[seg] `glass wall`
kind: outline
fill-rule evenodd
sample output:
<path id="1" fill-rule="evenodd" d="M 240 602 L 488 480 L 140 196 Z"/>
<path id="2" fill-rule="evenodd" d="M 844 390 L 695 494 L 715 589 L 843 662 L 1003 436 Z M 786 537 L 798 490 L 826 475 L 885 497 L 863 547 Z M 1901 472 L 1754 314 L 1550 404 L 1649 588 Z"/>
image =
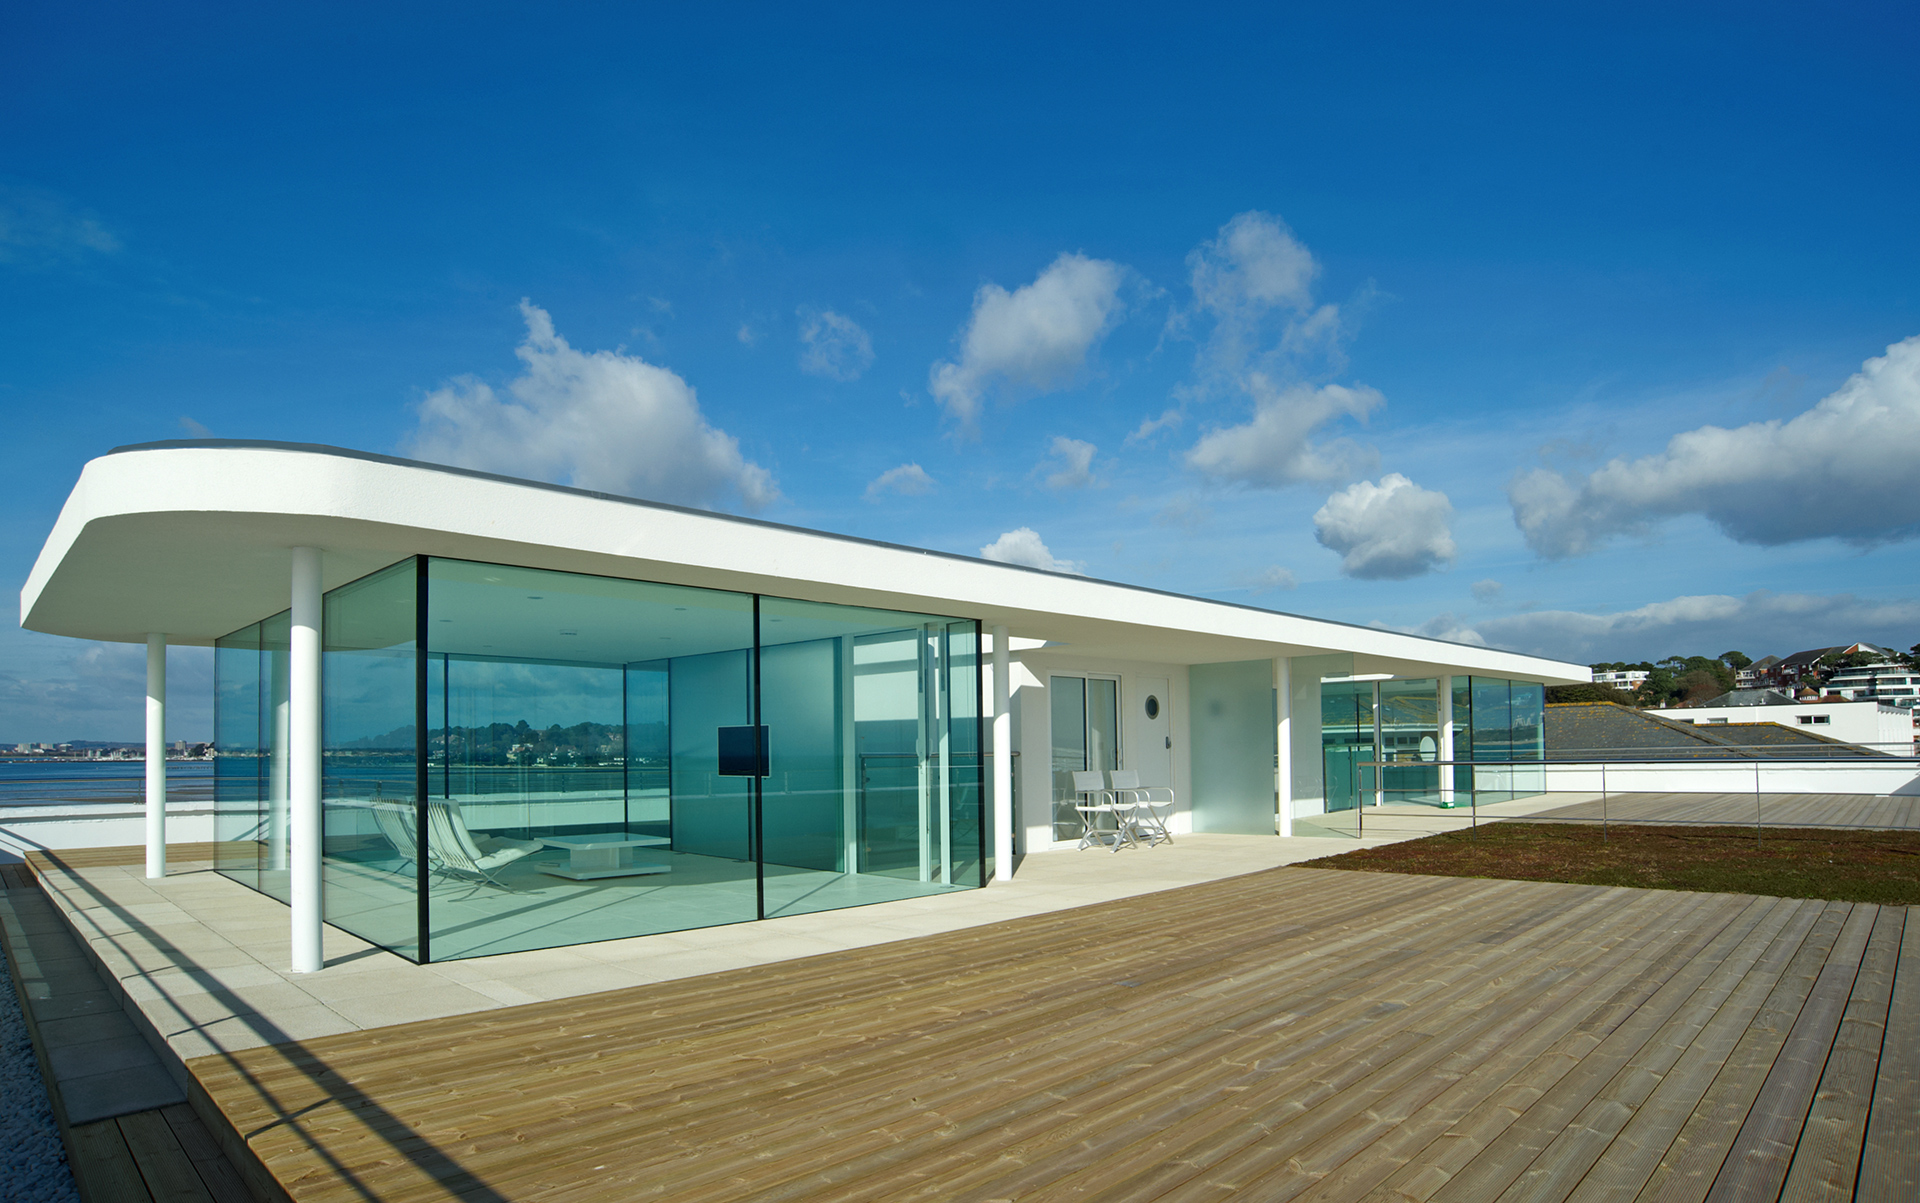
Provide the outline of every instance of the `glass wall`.
<path id="1" fill-rule="evenodd" d="M 1456 759 L 1480 761 L 1544 761 L 1544 686 L 1534 682 L 1476 677 L 1455 679 Z M 1546 791 L 1545 769 L 1510 765 L 1462 766 L 1456 770 L 1456 789 L 1473 789 L 1476 800 L 1483 803 L 1535 795 Z"/>
<path id="2" fill-rule="evenodd" d="M 1430 678 L 1323 682 L 1320 687 L 1321 748 L 1327 811 L 1335 812 L 1377 802 L 1440 805 L 1441 773 L 1453 773 L 1454 791 L 1462 803 L 1472 794 L 1481 802 L 1501 801 L 1545 791 L 1544 771 L 1504 764 L 1437 766 L 1440 740 L 1438 681 Z M 1537 683 L 1459 676 L 1452 678 L 1456 761 L 1544 760 L 1544 687 Z M 1388 763 L 1377 783 L 1367 761 Z"/>
<path id="3" fill-rule="evenodd" d="M 325 910 L 328 922 L 423 962 L 563 945 L 863 904 L 978 886 L 986 880 L 976 622 L 445 559 L 408 560 L 327 594 L 323 669 Z M 285 615 L 221 639 L 216 650 L 220 872 L 285 898 Z"/>
<path id="4" fill-rule="evenodd" d="M 323 904 L 325 921 L 397 953 L 418 960 L 420 855 L 418 834 L 419 735 L 416 696 L 420 664 L 416 651 L 417 565 L 409 560 L 332 591 L 324 599 L 322 745 Z"/>
<path id="5" fill-rule="evenodd" d="M 1053 676 L 1049 679 L 1053 837 L 1055 841 L 1079 840 L 1085 832 L 1085 821 L 1076 806 L 1083 801 L 1074 787 L 1073 773 L 1090 770 L 1111 771 L 1120 767 L 1119 680 L 1103 677 Z"/>

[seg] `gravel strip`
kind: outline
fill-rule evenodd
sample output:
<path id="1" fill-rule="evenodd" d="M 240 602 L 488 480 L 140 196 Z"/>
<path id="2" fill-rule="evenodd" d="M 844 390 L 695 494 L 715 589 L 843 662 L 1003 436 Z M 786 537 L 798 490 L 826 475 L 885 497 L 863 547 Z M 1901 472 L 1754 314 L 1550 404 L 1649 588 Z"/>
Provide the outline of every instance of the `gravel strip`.
<path id="1" fill-rule="evenodd" d="M 9 972 L 4 951 L 0 949 L 0 1201 L 7 1203 L 80 1203 L 78 1195 Z"/>

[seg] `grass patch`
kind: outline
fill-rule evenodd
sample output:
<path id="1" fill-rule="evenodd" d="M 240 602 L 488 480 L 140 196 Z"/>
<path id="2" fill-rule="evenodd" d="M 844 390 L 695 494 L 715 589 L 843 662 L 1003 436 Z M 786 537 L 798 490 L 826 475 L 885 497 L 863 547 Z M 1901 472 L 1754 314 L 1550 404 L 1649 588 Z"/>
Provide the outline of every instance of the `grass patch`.
<path id="1" fill-rule="evenodd" d="M 1765 828 L 1758 848 L 1753 827 L 1612 825 L 1606 840 L 1599 824 L 1500 822 L 1479 826 L 1477 834 L 1460 831 L 1303 862 L 1305 867 L 1749 894 L 1894 905 L 1920 905 L 1920 831 L 1832 830 L 1801 828 Z"/>

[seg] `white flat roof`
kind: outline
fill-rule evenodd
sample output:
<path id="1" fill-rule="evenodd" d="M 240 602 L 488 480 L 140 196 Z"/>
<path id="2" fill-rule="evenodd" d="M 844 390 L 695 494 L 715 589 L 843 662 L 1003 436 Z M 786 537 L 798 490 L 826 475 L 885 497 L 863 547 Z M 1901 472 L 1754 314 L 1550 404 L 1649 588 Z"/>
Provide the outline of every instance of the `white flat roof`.
<path id="1" fill-rule="evenodd" d="M 86 464 L 21 592 L 21 625 L 32 630 L 97 640 L 139 643 L 156 630 L 177 644 L 202 645 L 289 606 L 291 547 L 322 548 L 325 588 L 333 588 L 408 556 L 423 554 L 968 618 L 1008 626 L 1011 636 L 1072 645 L 1077 654 L 1184 664 L 1341 652 L 1355 653 L 1355 671 L 1425 676 L 1442 670 L 1567 684 L 1591 679 L 1587 667 L 1553 660 L 703 511 L 324 446 L 215 440 L 155 443 L 117 449 Z"/>

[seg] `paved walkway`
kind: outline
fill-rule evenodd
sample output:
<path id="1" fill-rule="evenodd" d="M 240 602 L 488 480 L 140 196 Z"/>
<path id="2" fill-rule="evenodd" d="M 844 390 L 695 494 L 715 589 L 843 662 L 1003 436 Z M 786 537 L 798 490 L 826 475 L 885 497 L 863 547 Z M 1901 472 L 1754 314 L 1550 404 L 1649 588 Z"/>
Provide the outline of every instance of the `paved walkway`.
<path id="1" fill-rule="evenodd" d="M 326 969 L 314 974 L 291 974 L 287 908 L 212 871 L 209 863 L 171 854 L 168 878 L 146 880 L 138 848 L 34 855 L 44 887 L 103 968 L 107 983 L 180 1059 L 563 998 L 931 935 L 1213 880 L 1425 834 L 1416 815 L 1401 831 L 1383 830 L 1367 839 L 1188 835 L 1151 849 L 1052 851 L 1021 857 L 1013 881 L 954 894 L 561 948 L 418 966 L 330 926 L 324 930 Z"/>

